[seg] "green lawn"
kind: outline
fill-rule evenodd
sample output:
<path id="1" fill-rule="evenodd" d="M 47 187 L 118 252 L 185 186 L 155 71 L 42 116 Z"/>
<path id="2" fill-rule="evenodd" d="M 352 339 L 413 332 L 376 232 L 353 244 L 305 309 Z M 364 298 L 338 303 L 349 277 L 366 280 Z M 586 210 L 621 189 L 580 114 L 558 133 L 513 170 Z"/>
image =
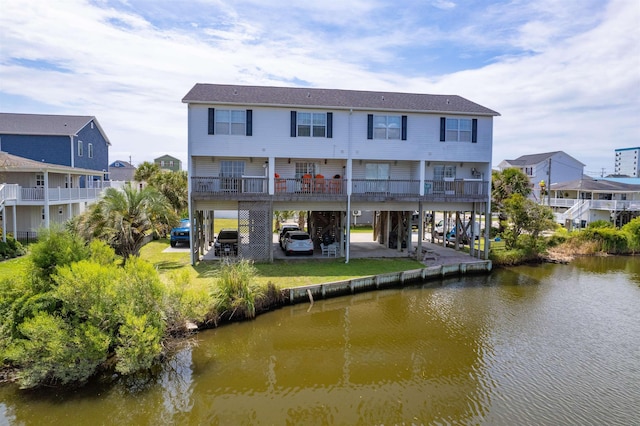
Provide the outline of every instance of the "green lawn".
<path id="1" fill-rule="evenodd" d="M 357 277 L 422 268 L 424 265 L 412 259 L 351 259 L 349 263 L 345 264 L 343 259 L 306 260 L 277 260 L 273 263 L 256 263 L 255 266 L 258 271 L 258 281 L 265 284 L 270 281 L 282 288 L 307 285 L 348 279 Z M 194 267 L 190 265 L 189 252 L 163 252 L 169 245 L 169 238 L 150 242 L 141 249 L 141 257 L 154 265 L 165 280 L 174 271 L 187 270 L 192 280 L 207 280 L 215 278 L 220 262 L 201 262 Z M 0 262 L 0 279 L 18 274 L 25 274 L 28 255 L 16 259 L 12 259 Z M 214 229 L 216 233 L 223 228 L 237 228 L 237 219 L 216 219 Z M 372 232 L 371 227 L 357 227 L 350 232 Z"/>
<path id="2" fill-rule="evenodd" d="M 26 273 L 27 265 L 27 255 L 12 259 L 10 259 L 0 262 L 0 279 L 8 278 L 13 276 L 20 275 Z"/>
<path id="3" fill-rule="evenodd" d="M 282 288 L 307 285 L 342 280 L 356 277 L 422 268 L 422 264 L 414 260 L 402 258 L 398 259 L 353 259 L 346 265 L 343 259 L 324 259 L 320 262 L 316 260 L 277 260 L 273 263 L 256 263 L 255 266 L 258 271 L 258 282 L 263 283 L 272 282 Z M 148 244 L 141 250 L 141 257 L 155 265 L 162 276 L 166 277 L 173 271 L 184 269 L 188 270 L 192 279 L 197 280 L 214 278 L 218 269 L 220 262 L 201 262 L 193 268 L 189 263 L 189 252 L 169 253 L 162 253 L 169 245 L 167 240 L 157 240 Z"/>

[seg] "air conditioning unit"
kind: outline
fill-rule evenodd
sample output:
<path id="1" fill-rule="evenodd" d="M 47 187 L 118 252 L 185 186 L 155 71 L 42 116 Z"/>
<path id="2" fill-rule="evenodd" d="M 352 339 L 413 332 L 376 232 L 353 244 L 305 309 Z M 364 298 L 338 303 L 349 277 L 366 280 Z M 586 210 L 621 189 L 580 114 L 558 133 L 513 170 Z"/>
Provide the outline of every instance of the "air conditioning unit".
<path id="1" fill-rule="evenodd" d="M 361 216 L 361 210 L 355 210 L 352 212 L 353 216 Z"/>

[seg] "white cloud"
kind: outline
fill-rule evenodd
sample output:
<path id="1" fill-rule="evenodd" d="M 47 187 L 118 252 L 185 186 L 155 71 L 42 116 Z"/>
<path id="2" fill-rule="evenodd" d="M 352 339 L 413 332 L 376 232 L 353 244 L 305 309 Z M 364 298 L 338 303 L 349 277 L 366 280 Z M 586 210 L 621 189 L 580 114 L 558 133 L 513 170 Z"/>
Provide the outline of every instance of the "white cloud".
<path id="1" fill-rule="evenodd" d="M 502 113 L 495 121 L 494 162 L 534 152 L 564 150 L 595 169 L 612 168 L 613 149 L 640 143 L 640 100 L 638 6 L 626 0 L 612 0 L 606 9 L 595 7 L 599 1 L 512 1 L 469 11 L 444 0 L 430 3 L 440 7 L 436 15 L 425 12 L 424 1 L 408 2 L 403 10 L 396 2 L 334 1 L 276 7 L 257 0 L 230 3 L 221 1 L 180 3 L 88 3 L 78 0 L 68 0 L 52 3 L 5 0 L 0 18 L 2 49 L 0 53 L 0 101 L 3 95 L 20 96 L 19 112 L 40 112 L 29 108 L 55 107 L 59 113 L 96 115 L 112 141 L 111 160 L 132 158 L 135 164 L 167 153 L 186 161 L 186 106 L 179 101 L 196 82 L 243 84 L 293 85 L 302 82 L 319 87 L 459 94 Z M 416 72 L 444 62 L 460 71 L 440 75 Z M 468 69 L 460 70 L 460 61 L 479 58 L 482 62 Z M 32 60 L 31 66 L 19 60 Z"/>

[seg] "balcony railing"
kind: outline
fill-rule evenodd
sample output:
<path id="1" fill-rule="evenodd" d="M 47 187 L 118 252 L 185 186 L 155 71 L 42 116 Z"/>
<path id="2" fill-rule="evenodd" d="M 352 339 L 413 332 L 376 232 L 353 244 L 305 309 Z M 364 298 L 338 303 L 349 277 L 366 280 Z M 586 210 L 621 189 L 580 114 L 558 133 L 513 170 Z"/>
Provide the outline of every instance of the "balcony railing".
<path id="1" fill-rule="evenodd" d="M 462 180 L 440 181 L 429 180 L 422 182 L 424 195 L 420 196 L 421 180 L 367 179 L 352 179 L 352 195 L 362 198 L 370 197 L 394 197 L 421 198 L 426 200 L 443 199 L 461 199 L 482 200 L 486 198 L 488 182 L 479 180 Z M 191 190 L 193 194 L 200 196 L 229 196 L 229 194 L 259 194 L 268 195 L 268 178 L 264 177 L 193 177 Z M 339 178 L 274 178 L 274 196 L 291 195 L 318 198 L 347 195 L 347 180 Z"/>
<path id="2" fill-rule="evenodd" d="M 25 188 L 15 184 L 4 184 L 0 193 L 1 201 L 12 201 L 17 203 L 24 202 L 35 202 L 37 203 L 45 201 L 45 191 L 48 191 L 48 202 L 85 200 L 86 201 L 97 199 L 103 190 L 102 188 L 36 188 Z"/>

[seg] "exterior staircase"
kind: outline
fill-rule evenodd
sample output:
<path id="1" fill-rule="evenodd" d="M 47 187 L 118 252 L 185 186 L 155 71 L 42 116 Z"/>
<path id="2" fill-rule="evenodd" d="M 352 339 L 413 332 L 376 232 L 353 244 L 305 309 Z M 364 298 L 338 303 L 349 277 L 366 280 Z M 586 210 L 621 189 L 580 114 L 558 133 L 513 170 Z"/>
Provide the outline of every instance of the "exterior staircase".
<path id="1" fill-rule="evenodd" d="M 565 223 L 567 219 L 572 221 L 576 220 L 580 220 L 584 214 L 588 212 L 590 208 L 590 200 L 578 200 L 573 206 L 566 211 L 558 215 L 558 222 Z"/>

